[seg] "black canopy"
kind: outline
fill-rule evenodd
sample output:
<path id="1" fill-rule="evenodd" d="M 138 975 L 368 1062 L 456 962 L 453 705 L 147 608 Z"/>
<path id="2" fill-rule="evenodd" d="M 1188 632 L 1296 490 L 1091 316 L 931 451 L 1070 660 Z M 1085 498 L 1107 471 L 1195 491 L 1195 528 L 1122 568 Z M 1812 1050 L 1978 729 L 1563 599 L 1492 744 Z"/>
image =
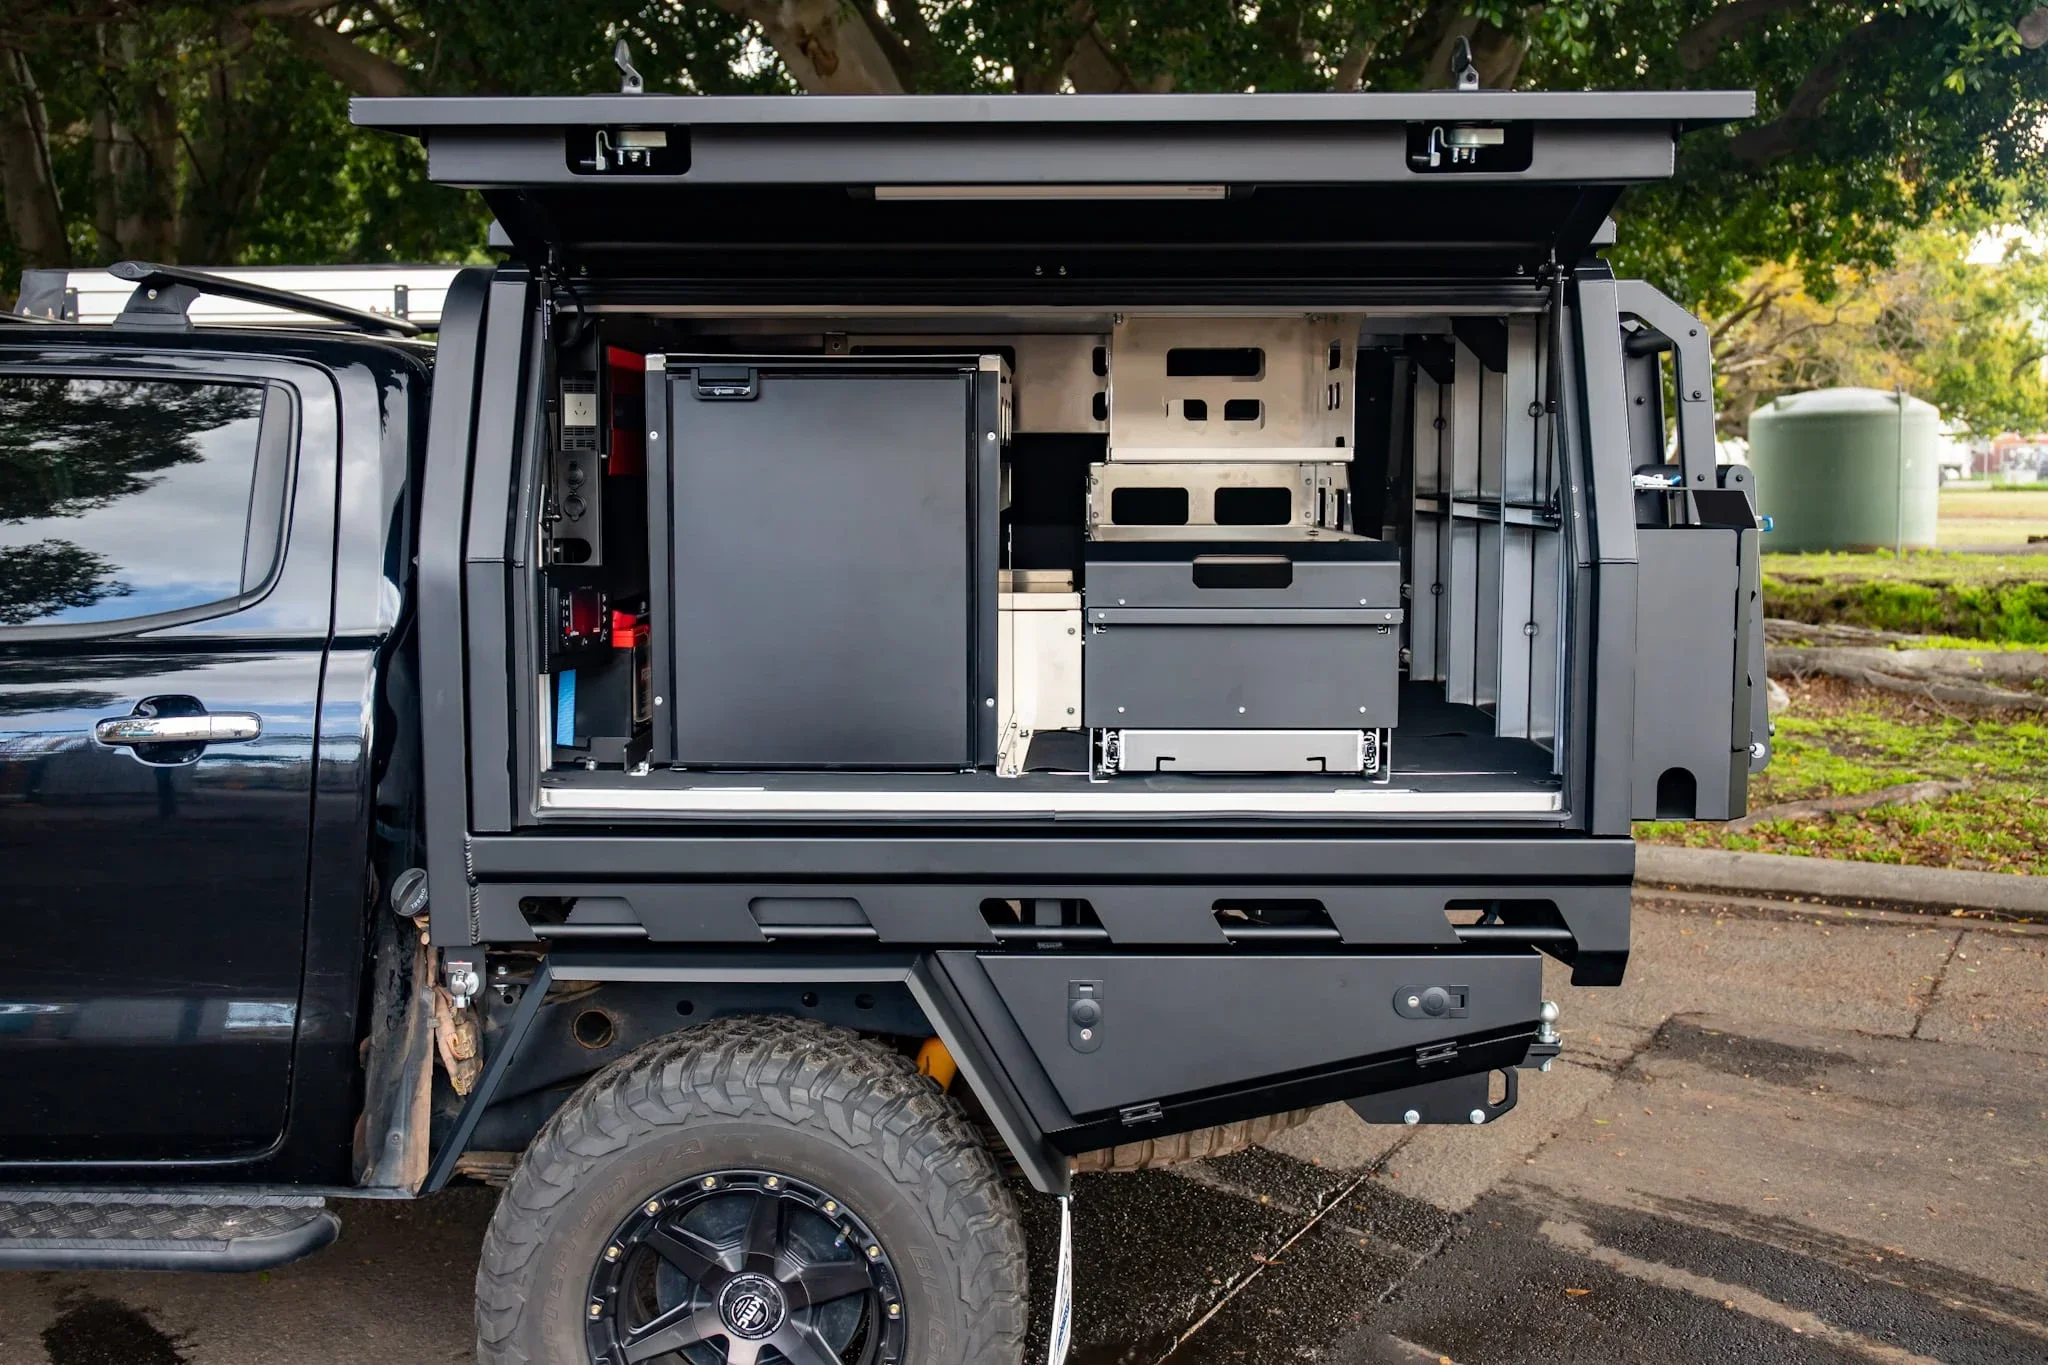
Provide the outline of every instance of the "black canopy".
<path id="1" fill-rule="evenodd" d="M 1292 95 L 759 97 L 631 96 L 356 99 L 354 122 L 423 138 L 435 182 L 483 191 L 515 249 L 611 271 L 631 265 L 701 277 L 890 280 L 1031 278 L 1074 289 L 1091 280 L 1231 278 L 1513 276 L 1583 255 L 1624 187 L 1670 176 L 1676 140 L 1685 131 L 1752 115 L 1751 92 L 1590 93 L 1449 92 Z"/>

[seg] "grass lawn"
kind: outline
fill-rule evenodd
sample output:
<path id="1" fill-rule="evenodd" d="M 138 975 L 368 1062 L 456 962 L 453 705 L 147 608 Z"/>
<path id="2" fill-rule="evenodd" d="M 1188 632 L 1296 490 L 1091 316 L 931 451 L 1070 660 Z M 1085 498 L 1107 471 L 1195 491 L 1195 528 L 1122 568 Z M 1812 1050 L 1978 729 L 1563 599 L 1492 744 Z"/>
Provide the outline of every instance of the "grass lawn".
<path id="1" fill-rule="evenodd" d="M 1940 494 L 1936 542 L 1943 547 L 2000 547 L 2025 545 L 2029 536 L 2048 536 L 2048 484 L 2035 487 L 1983 487 L 1944 488 Z"/>
<path id="2" fill-rule="evenodd" d="M 1910 551 L 1896 557 L 1888 552 L 1765 554 L 1763 566 L 1767 615 L 1779 618 L 2029 645 L 2048 645 L 2048 546 L 2039 552 L 1992 554 Z"/>
<path id="3" fill-rule="evenodd" d="M 1720 825 L 1665 822 L 1638 824 L 1637 837 L 1652 842 L 2048 876 L 2048 724 L 2038 715 L 1936 705 L 1818 677 L 1803 683 L 1787 682 L 1793 705 L 1777 718 L 1772 765 L 1751 784 L 1749 808 L 1831 795 L 1852 795 L 1925 778 L 1970 779 L 1972 788 L 1935 802 L 1760 824 L 1745 834 L 1728 834 Z"/>

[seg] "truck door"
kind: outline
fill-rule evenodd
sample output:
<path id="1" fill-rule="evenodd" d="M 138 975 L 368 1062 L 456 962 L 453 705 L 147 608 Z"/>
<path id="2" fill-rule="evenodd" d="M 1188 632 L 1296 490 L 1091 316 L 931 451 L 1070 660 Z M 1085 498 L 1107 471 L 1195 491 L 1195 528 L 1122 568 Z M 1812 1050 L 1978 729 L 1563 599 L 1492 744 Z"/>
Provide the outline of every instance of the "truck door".
<path id="1" fill-rule="evenodd" d="M 55 345 L 0 353 L 0 946 L 0 1161 L 214 1160 L 257 1155 L 276 1145 L 284 1129 L 300 1010 L 317 711 L 331 612 L 336 425 L 332 382 L 312 367 L 188 349 L 67 351 Z"/>

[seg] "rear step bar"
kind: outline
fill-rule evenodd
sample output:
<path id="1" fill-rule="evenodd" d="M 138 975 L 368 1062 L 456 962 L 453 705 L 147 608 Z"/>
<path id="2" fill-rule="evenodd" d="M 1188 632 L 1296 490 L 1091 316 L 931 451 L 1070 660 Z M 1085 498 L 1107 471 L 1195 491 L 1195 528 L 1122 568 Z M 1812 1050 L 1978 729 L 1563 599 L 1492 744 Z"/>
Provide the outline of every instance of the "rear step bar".
<path id="1" fill-rule="evenodd" d="M 340 1221 L 320 1197 L 137 1190 L 97 1190 L 0 1187 L 0 1271 L 43 1270 L 114 1270 L 255 1271 L 281 1266 L 325 1247 L 338 1236 Z"/>

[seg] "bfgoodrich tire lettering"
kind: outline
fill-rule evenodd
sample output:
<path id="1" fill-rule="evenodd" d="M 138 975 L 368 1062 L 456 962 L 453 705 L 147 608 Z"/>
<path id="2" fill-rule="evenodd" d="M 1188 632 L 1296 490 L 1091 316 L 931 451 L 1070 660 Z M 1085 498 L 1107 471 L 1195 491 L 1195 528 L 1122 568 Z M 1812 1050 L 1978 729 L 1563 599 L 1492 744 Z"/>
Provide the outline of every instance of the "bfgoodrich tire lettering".
<path id="1" fill-rule="evenodd" d="M 697 1173 L 732 1169 L 775 1170 L 836 1194 L 872 1228 L 901 1272 L 907 1331 L 903 1365 L 1017 1365 L 1026 1321 L 1025 1257 L 1016 1210 L 993 1161 L 956 1105 L 896 1053 L 843 1030 L 785 1017 L 718 1020 L 656 1043 L 600 1072 L 551 1120 L 524 1155 L 490 1224 L 477 1279 L 478 1358 L 485 1365 L 558 1365 L 589 1360 L 584 1328 L 591 1275 L 612 1233 L 641 1202 Z"/>

